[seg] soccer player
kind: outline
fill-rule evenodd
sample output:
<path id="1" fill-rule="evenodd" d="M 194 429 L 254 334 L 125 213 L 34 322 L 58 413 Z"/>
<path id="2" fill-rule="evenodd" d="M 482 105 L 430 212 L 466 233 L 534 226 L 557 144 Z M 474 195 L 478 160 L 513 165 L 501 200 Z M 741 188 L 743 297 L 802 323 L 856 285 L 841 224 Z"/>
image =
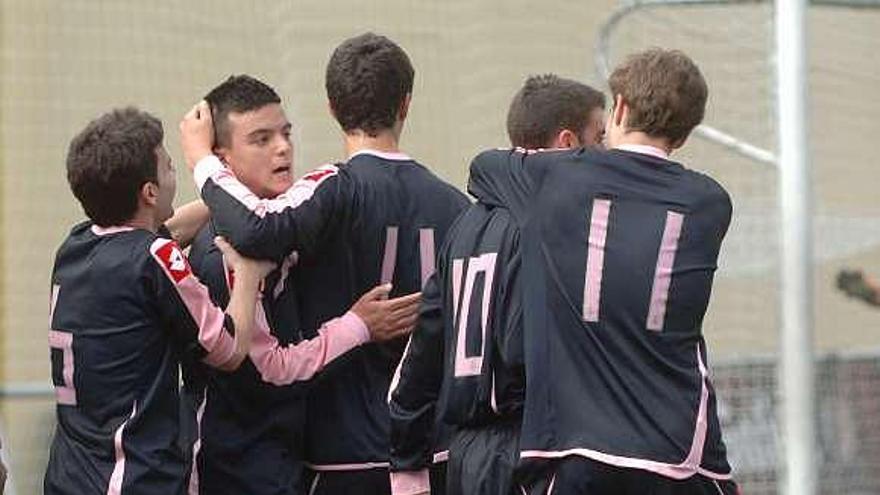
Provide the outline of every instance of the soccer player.
<path id="1" fill-rule="evenodd" d="M 184 151 L 202 196 L 210 208 L 218 231 L 231 237 L 231 243 L 248 255 L 279 260 L 298 251 L 297 290 L 302 328 L 313 328 L 321 321 L 345 311 L 361 293 L 379 283 L 392 282 L 396 295 L 418 291 L 433 271 L 436 249 L 459 212 L 469 203 L 464 195 L 399 150 L 399 140 L 409 108 L 414 72 L 406 53 L 390 39 L 370 33 L 345 40 L 334 52 L 327 67 L 326 85 L 331 111 L 342 128 L 348 160 L 343 164 L 322 166 L 304 176 L 276 199 L 262 199 L 246 188 L 211 153 L 212 127 L 208 111 L 182 123 Z M 350 353 L 339 363 L 324 372 L 310 392 L 307 420 L 307 458 L 316 474 L 309 488 L 313 494 L 388 494 L 389 418 L 386 399 L 389 383 L 401 352 L 398 346 L 367 344 Z"/>
<path id="2" fill-rule="evenodd" d="M 433 418 L 436 414 L 456 429 L 449 450 L 447 493 L 451 495 L 508 495 L 513 487 L 513 470 L 519 455 L 517 447 L 525 382 L 523 366 L 521 330 L 519 230 L 509 211 L 496 201 L 489 201 L 472 189 L 477 200 L 451 229 L 438 260 L 438 271 L 426 285 L 420 319 L 400 366 L 399 380 L 392 389 L 390 404 L 392 423 L 392 487 L 395 495 L 428 493 L 427 469 L 431 450 Z M 511 102 L 506 122 L 511 145 L 518 148 L 563 148 L 600 145 L 603 131 L 604 94 L 588 86 L 550 74 L 528 78 Z M 481 314 L 476 310 L 484 304 L 496 309 L 490 314 Z M 485 352 L 466 352 L 484 345 Z"/>
<path id="3" fill-rule="evenodd" d="M 373 340 L 396 338 L 412 326 L 418 305 L 418 295 L 384 301 L 390 287 L 386 286 L 369 291 L 348 313 L 325 324 L 319 337 L 305 339 L 315 332 L 301 332 L 295 291 L 296 256 L 288 256 L 277 270 L 267 277 L 257 314 L 268 321 L 268 332 L 255 337 L 255 354 L 266 345 L 283 346 L 284 358 L 275 360 L 247 359 L 238 371 L 232 374 L 210 370 L 195 370 L 193 374 L 207 381 L 207 391 L 194 387 L 198 440 L 190 483 L 191 493 L 219 494 L 283 495 L 300 493 L 302 484 L 306 387 L 301 385 L 347 350 L 364 341 L 346 336 L 359 336 L 365 324 Z M 274 199 L 286 192 L 293 185 L 291 126 L 281 105 L 281 99 L 270 86 L 250 76 L 240 75 L 231 77 L 211 90 L 205 99 L 209 103 L 216 127 L 215 154 L 241 182 L 259 198 Z M 236 277 L 227 270 L 221 253 L 211 241 L 216 234 L 209 224 L 198 234 L 189 256 L 194 272 L 209 287 L 213 300 L 222 305 L 229 299 L 228 285 Z"/>
<path id="4" fill-rule="evenodd" d="M 181 445 L 179 407 L 179 360 L 196 358 L 211 366 L 234 371 L 248 353 L 258 286 L 272 263 L 244 260 L 221 240 L 217 242 L 238 275 L 238 285 L 232 293 L 227 313 L 211 304 L 206 288 L 193 276 L 185 257 L 162 223 L 171 218 L 175 184 L 174 168 L 164 147 L 162 125 L 155 117 L 133 108 L 112 111 L 94 120 L 72 140 L 67 157 L 67 177 L 71 188 L 90 220 L 75 226 L 58 251 L 52 275 L 49 340 L 53 380 L 57 399 L 57 426 L 44 481 L 45 494 L 154 494 L 183 493 L 188 462 Z"/>
<path id="5" fill-rule="evenodd" d="M 605 96 L 599 91 L 587 85 L 551 74 L 528 77 L 523 86 L 515 95 L 510 105 L 507 116 L 507 131 L 511 146 L 529 149 L 556 149 L 573 148 L 581 146 L 592 147 L 601 145 L 604 136 L 605 124 Z"/>
<path id="6" fill-rule="evenodd" d="M 709 380 L 706 347 L 701 328 L 708 302 L 719 250 L 732 216 L 729 194 L 715 181 L 670 159 L 669 154 L 683 145 L 692 129 L 703 119 L 708 90 L 704 78 L 693 61 L 682 52 L 654 49 L 633 55 L 615 69 L 609 80 L 614 105 L 606 127 L 607 151 L 576 151 L 533 153 L 510 151 L 484 151 L 472 164 L 470 185 L 482 196 L 507 206 L 516 222 L 522 225 L 520 239 L 524 350 L 527 384 L 520 443 L 522 476 L 532 493 L 573 494 L 732 494 L 736 492 L 721 435 L 714 391 Z M 471 314 L 494 316 L 491 304 L 470 305 Z M 464 348 L 462 361 L 486 355 L 482 349 Z"/>

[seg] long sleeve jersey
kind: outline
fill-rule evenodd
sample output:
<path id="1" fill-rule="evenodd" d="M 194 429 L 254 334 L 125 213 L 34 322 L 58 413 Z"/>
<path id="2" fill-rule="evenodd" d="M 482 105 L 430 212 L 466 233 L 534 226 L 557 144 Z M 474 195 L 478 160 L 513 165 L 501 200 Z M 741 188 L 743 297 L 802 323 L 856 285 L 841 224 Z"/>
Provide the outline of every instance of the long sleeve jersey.
<path id="1" fill-rule="evenodd" d="M 52 274 L 49 341 L 53 382 L 55 386 L 57 425 L 44 482 L 45 494 L 142 494 L 157 495 L 183 493 L 189 469 L 185 440 L 180 430 L 179 365 L 181 358 L 198 359 L 213 367 L 227 367 L 235 351 L 232 320 L 211 303 L 206 287 L 192 274 L 189 264 L 175 242 L 148 231 L 123 227 L 102 228 L 86 222 L 76 226 L 58 250 Z"/>
<path id="2" fill-rule="evenodd" d="M 297 292 L 302 328 L 315 328 L 319 322 L 342 313 L 364 293 L 379 283 L 392 282 L 393 296 L 418 291 L 434 270 L 437 247 L 456 217 L 468 203 L 464 195 L 432 174 L 429 170 L 404 154 L 367 151 L 354 155 L 343 165 L 325 165 L 303 176 L 290 190 L 273 200 L 261 200 L 245 188 L 214 156 L 198 163 L 194 174 L 203 199 L 208 204 L 219 233 L 227 237 L 243 254 L 280 260 L 296 251 L 299 255 Z M 388 465 L 389 416 L 386 401 L 388 388 L 403 345 L 370 343 L 355 350 L 326 370 L 310 392 L 307 435 L 307 456 L 314 470 L 361 469 Z"/>
<path id="3" fill-rule="evenodd" d="M 720 248 L 731 218 L 732 206 L 727 192 L 714 180 L 665 158 L 634 150 L 539 152 L 498 150 L 481 153 L 471 165 L 471 188 L 506 205 L 521 228 L 523 331 L 527 385 L 520 448 L 524 463 L 576 455 L 612 465 L 646 470 L 675 479 L 684 479 L 698 473 L 718 480 L 731 478 L 708 369 L 702 323 L 707 307 Z"/>

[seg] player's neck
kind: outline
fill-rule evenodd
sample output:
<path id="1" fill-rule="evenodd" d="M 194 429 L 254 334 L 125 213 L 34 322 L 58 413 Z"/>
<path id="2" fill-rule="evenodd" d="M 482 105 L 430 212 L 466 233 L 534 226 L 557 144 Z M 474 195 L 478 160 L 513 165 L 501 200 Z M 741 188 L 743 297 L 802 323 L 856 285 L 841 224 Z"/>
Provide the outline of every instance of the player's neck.
<path id="1" fill-rule="evenodd" d="M 629 145 L 653 147 L 663 151 L 668 156 L 676 149 L 669 143 L 668 139 L 650 136 L 644 132 L 636 131 L 625 132 L 613 145 L 612 148 L 624 147 Z"/>
<path id="2" fill-rule="evenodd" d="M 399 134 L 392 129 L 384 129 L 372 136 L 361 130 L 356 130 L 345 133 L 344 138 L 346 156 L 349 157 L 361 151 L 368 150 L 372 150 L 389 153 L 395 153 L 399 152 Z"/>
<path id="3" fill-rule="evenodd" d="M 156 234 L 160 225 L 158 225 L 154 215 L 149 211 L 142 209 L 138 209 L 133 217 L 124 223 L 125 226 L 137 229 L 147 230 Z"/>

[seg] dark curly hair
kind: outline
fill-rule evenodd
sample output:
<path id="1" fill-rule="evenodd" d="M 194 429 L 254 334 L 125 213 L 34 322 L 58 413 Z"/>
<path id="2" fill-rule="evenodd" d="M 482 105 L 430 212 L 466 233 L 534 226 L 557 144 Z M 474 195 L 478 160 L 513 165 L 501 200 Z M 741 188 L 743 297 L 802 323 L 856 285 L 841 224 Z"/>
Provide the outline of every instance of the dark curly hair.
<path id="1" fill-rule="evenodd" d="M 156 149 L 162 144 L 164 133 L 160 120 L 146 112 L 130 107 L 113 110 L 92 121 L 71 141 L 66 160 L 67 178 L 73 194 L 81 204 L 86 214 L 95 224 L 104 227 L 122 224 L 132 218 L 137 211 L 139 191 L 146 182 L 158 183 L 157 158 Z"/>
<path id="2" fill-rule="evenodd" d="M 335 49 L 327 66 L 325 85 L 330 104 L 337 120 L 345 132 L 359 129 L 372 136 L 384 129 L 391 128 L 396 121 L 399 110 L 404 100 L 413 90 L 414 70 L 406 53 L 396 44 L 386 37 L 372 33 L 366 33 L 346 40 Z"/>

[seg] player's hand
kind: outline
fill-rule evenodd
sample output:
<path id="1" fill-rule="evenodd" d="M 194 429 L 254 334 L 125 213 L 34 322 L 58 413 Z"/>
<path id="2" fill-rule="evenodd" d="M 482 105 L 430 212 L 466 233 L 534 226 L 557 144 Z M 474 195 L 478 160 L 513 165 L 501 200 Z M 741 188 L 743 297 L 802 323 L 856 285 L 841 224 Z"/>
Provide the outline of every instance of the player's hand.
<path id="1" fill-rule="evenodd" d="M 181 143 L 184 159 L 191 173 L 194 169 L 196 164 L 203 158 L 212 154 L 214 143 L 214 131 L 212 117 L 209 105 L 203 100 L 197 104 L 185 115 L 180 123 Z"/>
<path id="2" fill-rule="evenodd" d="M 862 271 L 856 270 L 842 269 L 838 274 L 836 280 L 837 288 L 850 297 L 857 298 L 874 305 L 880 305 L 880 292 L 866 277 Z"/>
<path id="3" fill-rule="evenodd" d="M 417 319 L 421 296 L 420 292 L 393 299 L 387 299 L 391 289 L 390 283 L 376 287 L 365 294 L 352 306 L 351 311 L 358 315 L 365 323 L 371 335 L 372 341 L 386 341 L 410 334 Z"/>
<path id="4" fill-rule="evenodd" d="M 265 260 L 259 260 L 245 257 L 238 253 L 223 237 L 218 236 L 213 240 L 221 252 L 229 267 L 235 273 L 236 281 L 243 281 L 245 280 L 258 283 L 276 267 L 275 263 Z"/>

